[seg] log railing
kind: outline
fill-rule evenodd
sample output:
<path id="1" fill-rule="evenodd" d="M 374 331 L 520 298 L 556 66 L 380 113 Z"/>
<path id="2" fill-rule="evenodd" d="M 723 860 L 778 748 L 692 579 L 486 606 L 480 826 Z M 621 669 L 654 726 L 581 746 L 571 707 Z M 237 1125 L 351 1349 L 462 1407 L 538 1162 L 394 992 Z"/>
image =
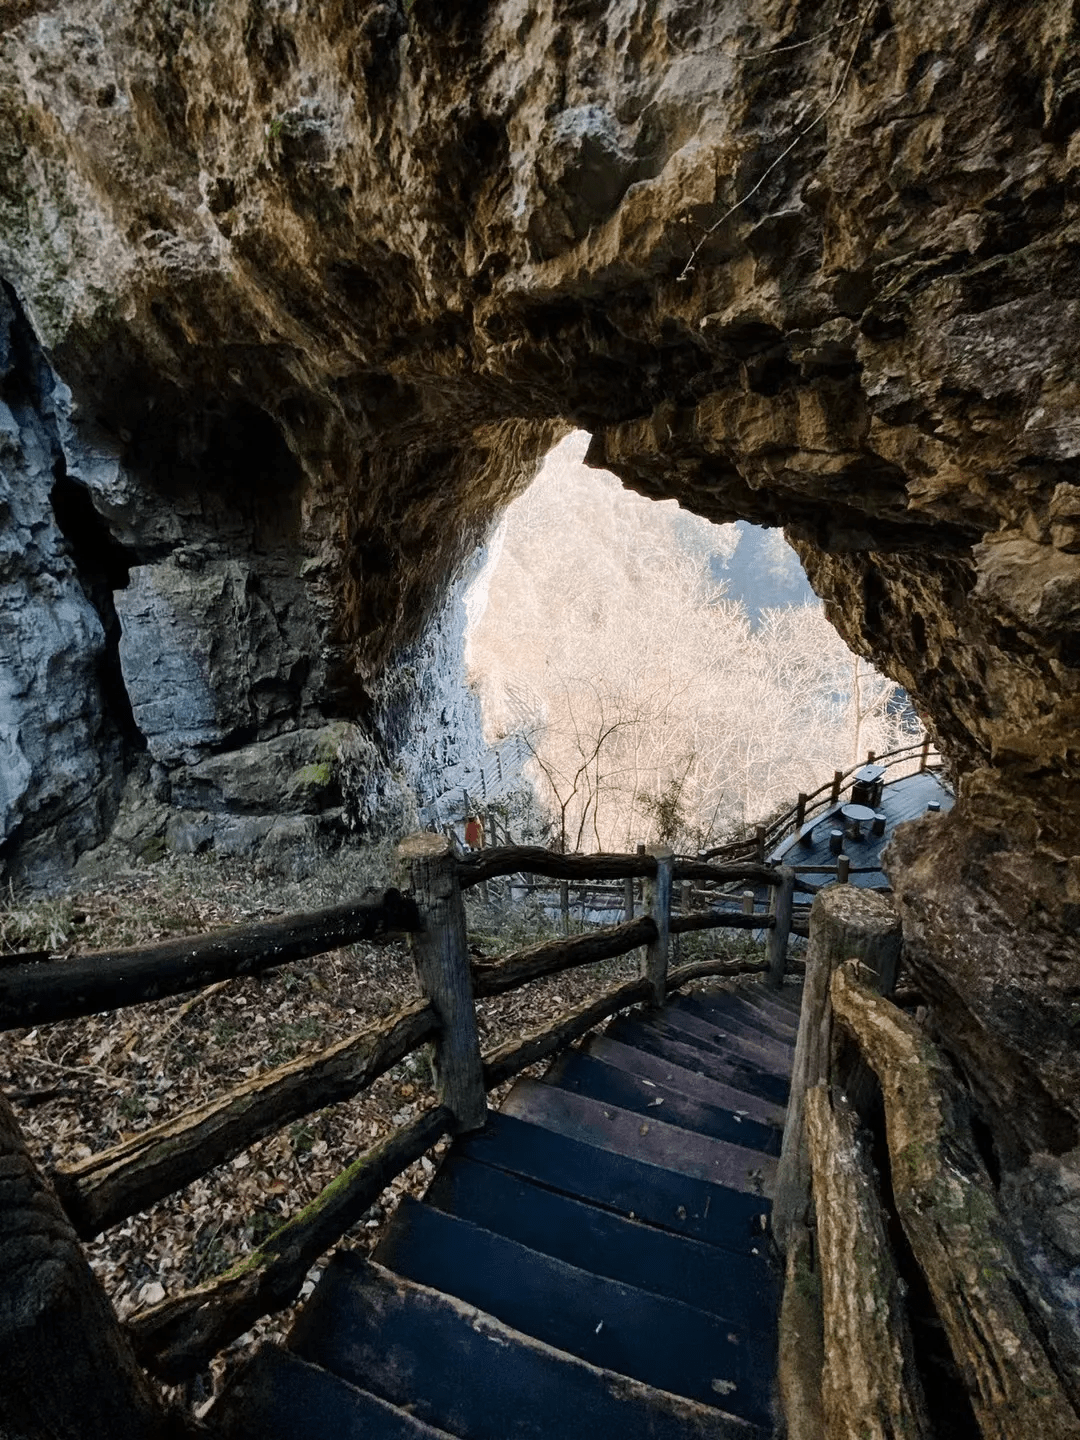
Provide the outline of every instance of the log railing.
<path id="1" fill-rule="evenodd" d="M 259 1074 L 220 1096 L 81 1161 L 55 1166 L 49 1183 L 29 1164 L 26 1184 L 62 1216 L 68 1249 L 170 1194 L 274 1132 L 327 1105 L 351 1099 L 420 1045 L 431 1044 L 435 1104 L 353 1161 L 313 1201 L 222 1276 L 137 1314 L 105 1335 L 100 1317 L 112 1312 L 91 1275 L 86 1297 L 71 1300 L 103 1338 L 97 1348 L 127 1370 L 118 1390 L 133 1413 L 128 1428 L 116 1418 L 114 1403 L 99 1424 L 83 1412 L 77 1386 L 71 1386 L 72 1434 L 139 1433 L 150 1392 L 130 1379 L 132 1352 L 157 1379 L 172 1383 L 193 1376 L 257 1319 L 294 1301 L 312 1264 L 353 1226 L 392 1180 L 443 1136 L 480 1127 L 487 1117 L 486 1093 L 534 1063 L 551 1057 L 609 1017 L 631 1005 L 660 1003 L 679 987 L 706 976 L 760 973 L 772 985 L 782 982 L 792 922 L 793 872 L 749 862 L 725 865 L 674 858 L 667 850 L 621 855 L 567 856 L 524 847 L 505 847 L 462 859 L 452 841 L 427 833 L 403 841 L 398 854 L 408 891 L 389 890 L 381 899 L 146 947 L 70 958 L 17 957 L 0 968 L 0 1029 L 39 1025 L 174 995 L 326 952 L 355 940 L 408 931 L 421 993 L 412 1004 L 320 1051 Z M 492 961 L 470 960 L 462 892 L 493 877 L 525 872 L 562 880 L 644 880 L 646 914 L 582 935 L 536 945 Z M 474 1000 L 507 993 L 531 981 L 635 951 L 642 953 L 639 976 L 599 990 L 580 1005 L 521 1038 L 481 1054 Z M 727 927 L 766 932 L 764 962 L 705 961 L 671 968 L 669 938 L 680 933 Z M 672 893 L 693 881 L 770 888 L 771 913 L 672 913 Z M 8 1346 L 12 1313 L 0 1303 L 0 1349 Z M 8 1397 L 9 1382 L 0 1375 L 0 1412 L 25 1396 Z M 10 1219 L 0 1190 L 0 1234 Z"/>
<path id="2" fill-rule="evenodd" d="M 741 840 L 705 851 L 703 857 L 709 860 L 724 859 L 733 860 L 753 856 L 762 861 L 791 830 L 799 830 L 816 814 L 826 811 L 838 803 L 843 786 L 867 763 L 882 765 L 886 771 L 918 760 L 919 772 L 941 770 L 941 758 L 932 747 L 928 734 L 920 741 L 879 755 L 869 751 L 867 758 L 844 770 L 836 770 L 832 778 L 810 793 L 800 793 L 796 802 L 777 815 L 766 825 L 758 827 L 753 840 Z"/>
<path id="3" fill-rule="evenodd" d="M 780 1324 L 780 1391 L 790 1440 L 845 1440 L 854 1435 L 919 1440 L 937 1433 L 928 1405 L 907 1302 L 917 1266 L 917 1293 L 928 1294 L 980 1434 L 994 1440 L 1080 1436 L 1080 1384 L 1058 1352 L 1037 1282 L 1025 1269 L 977 1134 L 973 1097 L 956 1069 L 924 1030 L 891 999 L 900 953 L 900 925 L 890 898 L 877 892 L 835 886 L 815 898 L 789 1106 L 773 1210 L 774 1235 L 786 1252 L 787 1274 Z M 888 1169 L 887 1210 L 871 1150 Z M 892 1211 L 904 1231 L 903 1255 L 894 1247 Z M 1065 1330 L 1075 1323 L 1063 1310 L 1059 1322 Z"/>

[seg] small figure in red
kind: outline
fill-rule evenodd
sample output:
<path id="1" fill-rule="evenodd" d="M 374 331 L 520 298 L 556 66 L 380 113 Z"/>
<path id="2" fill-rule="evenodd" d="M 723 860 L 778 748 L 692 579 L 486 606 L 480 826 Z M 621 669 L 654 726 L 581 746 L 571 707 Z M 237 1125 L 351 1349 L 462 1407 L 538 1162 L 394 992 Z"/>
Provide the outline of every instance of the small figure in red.
<path id="1" fill-rule="evenodd" d="M 477 816 L 473 815 L 468 817 L 465 828 L 464 838 L 466 847 L 476 850 L 483 848 L 484 842 L 484 830 Z"/>

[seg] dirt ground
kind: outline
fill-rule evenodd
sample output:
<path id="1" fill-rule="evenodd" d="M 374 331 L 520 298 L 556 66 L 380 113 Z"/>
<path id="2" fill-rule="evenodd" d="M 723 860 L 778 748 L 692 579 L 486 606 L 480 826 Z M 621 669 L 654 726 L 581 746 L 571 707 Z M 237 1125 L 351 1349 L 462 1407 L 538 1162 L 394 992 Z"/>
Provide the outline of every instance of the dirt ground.
<path id="1" fill-rule="evenodd" d="M 0 1036 L 0 1079 L 42 1169 L 89 1155 L 191 1108 L 262 1071 L 325 1046 L 393 1012 L 418 994 L 407 941 L 359 944 L 190 995 Z M 151 1209 L 111 1228 L 87 1246 L 88 1257 L 122 1318 L 219 1274 L 308 1202 L 353 1158 L 432 1103 L 429 1063 L 423 1051 L 412 1054 L 354 1100 L 324 1109 L 262 1141 Z M 237 862 L 174 856 L 50 900 L 24 901 L 10 894 L 0 906 L 0 954 L 39 947 L 65 954 L 144 943 L 335 903 L 393 883 L 392 858 L 387 850 L 349 855 L 314 880 L 285 883 L 253 874 Z M 637 971 L 633 955 L 537 982 L 476 1005 L 484 1051 L 550 1022 L 554 1013 Z M 541 905 L 514 903 L 493 882 L 490 905 L 468 900 L 470 943 L 477 958 L 490 958 L 557 933 Z M 401 1174 L 342 1243 L 366 1251 L 373 1248 L 403 1194 L 422 1195 L 446 1142 Z M 220 1387 L 228 1371 L 262 1339 L 288 1333 L 293 1310 L 267 1317 L 214 1361 L 211 1372 L 186 1388 L 184 1397 L 200 1410 Z M 703 937 L 692 958 L 724 952 L 745 956 L 746 941 Z M 303 1288 L 309 1294 L 320 1273 L 316 1265 Z"/>

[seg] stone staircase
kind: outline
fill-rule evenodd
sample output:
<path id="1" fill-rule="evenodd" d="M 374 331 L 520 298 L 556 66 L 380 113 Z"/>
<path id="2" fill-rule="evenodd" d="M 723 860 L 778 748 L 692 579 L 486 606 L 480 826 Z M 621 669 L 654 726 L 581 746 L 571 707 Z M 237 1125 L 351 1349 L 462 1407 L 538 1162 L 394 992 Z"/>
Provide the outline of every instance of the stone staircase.
<path id="1" fill-rule="evenodd" d="M 404 1200 L 371 1261 L 344 1250 L 333 1257 L 284 1348 L 267 1345 L 239 1372 L 207 1418 L 211 1432 L 228 1440 L 393 1440 L 447 1435 L 482 1440 L 618 1436 L 622 1440 L 698 1440 L 772 1435 L 780 1278 L 769 1256 L 769 1195 L 779 1152 L 801 990 L 746 986 L 677 998 L 658 1011 L 624 1016 L 558 1057 L 541 1082 L 520 1079 L 482 1131 L 455 1140 L 424 1200 Z"/>

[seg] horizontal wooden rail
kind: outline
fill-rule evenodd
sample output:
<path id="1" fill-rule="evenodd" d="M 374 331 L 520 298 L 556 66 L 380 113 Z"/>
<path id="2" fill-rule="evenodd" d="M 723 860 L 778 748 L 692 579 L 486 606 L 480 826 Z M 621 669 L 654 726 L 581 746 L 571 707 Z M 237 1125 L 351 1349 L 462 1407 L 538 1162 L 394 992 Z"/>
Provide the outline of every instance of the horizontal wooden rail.
<path id="1" fill-rule="evenodd" d="M 648 877 L 656 873 L 656 859 L 648 854 L 624 853 L 600 853 L 589 855 L 564 855 L 538 847 L 518 846 L 487 850 L 460 861 L 457 867 L 459 883 L 463 889 L 494 877 L 516 873 L 530 873 L 560 880 L 622 879 L 629 877 Z"/>
<path id="2" fill-rule="evenodd" d="M 453 1117 L 448 1107 L 435 1107 L 359 1157 L 308 1206 L 223 1276 L 136 1315 L 126 1325 L 140 1359 L 157 1378 L 174 1384 L 201 1371 L 218 1351 L 242 1334 L 260 1317 L 293 1303 L 310 1268 L 352 1226 L 397 1175 L 452 1129 Z M 614 1014 L 650 1000 L 651 983 L 643 976 L 608 989 L 556 1021 L 484 1055 L 484 1085 L 489 1090 L 507 1081 L 530 1065 L 548 1059 Z M 762 973 L 763 964 L 705 961 L 669 970 L 664 987 L 669 994 L 697 979 Z"/>
<path id="3" fill-rule="evenodd" d="M 391 889 L 377 903 L 346 903 L 325 909 L 136 948 L 107 952 L 93 952 L 48 963 L 26 963 L 0 969 L 0 1031 L 47 1023 L 151 1001 L 197 989 L 224 979 L 252 974 L 389 932 L 416 930 L 420 918 L 414 901 Z"/>
<path id="4" fill-rule="evenodd" d="M 472 970 L 474 995 L 481 997 L 506 993 L 530 981 L 572 968 L 625 954 L 650 943 L 656 936 L 656 926 L 650 917 L 644 916 L 620 925 L 598 929 L 584 935 L 544 943 L 510 955 L 500 961 L 473 963 Z"/>
<path id="5" fill-rule="evenodd" d="M 173 1384 L 199 1373 L 221 1349 L 249 1329 L 258 1318 L 291 1305 L 299 1293 L 307 1273 L 316 1260 L 356 1224 L 386 1186 L 451 1130 L 453 1113 L 445 1106 L 432 1108 L 366 1152 L 324 1188 L 313 1202 L 221 1277 L 133 1316 L 126 1324 L 138 1359 L 159 1379 Z"/>
<path id="6" fill-rule="evenodd" d="M 563 855 L 537 847 L 506 847 L 482 852 L 460 861 L 457 867 L 458 882 L 464 889 L 498 876 L 519 873 L 532 873 L 560 880 L 603 880 L 653 877 L 656 873 L 656 857 L 646 853 L 599 853 L 576 855 Z M 777 884 L 775 874 L 770 868 L 760 864 L 713 865 L 701 860 L 679 858 L 674 861 L 673 880 L 700 879 L 723 883 L 743 880 L 756 884 Z"/>
<path id="7" fill-rule="evenodd" d="M 308 1055 L 250 1079 L 219 1098 L 136 1135 L 125 1142 L 71 1165 L 57 1167 L 51 1175 L 58 1194 L 80 1237 L 87 1238 L 158 1201 L 273 1132 L 321 1108 L 351 1098 L 434 1034 L 438 1024 L 432 1005 L 418 999 L 378 1025 L 370 1026 L 314 1055 Z"/>
<path id="8" fill-rule="evenodd" d="M 733 911 L 713 911 L 683 915 L 672 915 L 670 923 L 670 933 L 673 935 L 722 928 L 753 930 L 773 929 L 775 922 L 774 917 L 764 912 L 747 914 Z"/>
<path id="9" fill-rule="evenodd" d="M 534 1031 L 518 1041 L 509 1042 L 484 1057 L 484 1078 L 486 1088 L 491 1089 L 511 1078 L 530 1065 L 551 1057 L 618 1011 L 648 1001 L 652 991 L 647 978 L 641 977 L 609 989 L 547 1026 Z"/>
<path id="10" fill-rule="evenodd" d="M 795 823 L 800 811 L 800 804 L 789 807 L 769 823 L 765 829 L 765 852 L 773 848 Z M 703 859 L 754 855 L 759 845 L 756 837 L 713 848 L 703 852 Z M 908 758 L 914 758 L 923 752 L 923 741 L 918 741 L 875 757 L 874 763 L 890 768 Z M 831 777 L 814 791 L 802 796 L 802 823 L 812 810 L 820 808 L 824 802 L 820 797 L 831 795 L 836 779 Z M 839 772 L 841 786 L 868 762 L 861 760 L 845 771 Z M 937 764 L 925 768 L 940 769 L 940 755 Z"/>

